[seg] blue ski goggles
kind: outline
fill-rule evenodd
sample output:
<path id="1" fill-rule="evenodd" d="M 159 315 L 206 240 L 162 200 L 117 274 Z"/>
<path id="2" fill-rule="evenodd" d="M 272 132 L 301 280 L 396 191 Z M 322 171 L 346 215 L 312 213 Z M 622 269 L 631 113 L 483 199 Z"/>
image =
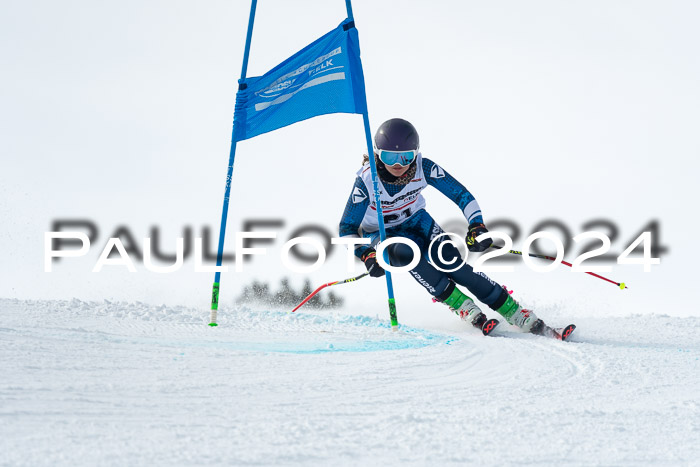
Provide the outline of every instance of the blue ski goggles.
<path id="1" fill-rule="evenodd" d="M 418 150 L 400 151 L 395 151 L 381 150 L 375 148 L 375 153 L 378 154 L 379 158 L 384 164 L 388 166 L 392 166 L 398 164 L 402 166 L 408 166 L 415 160 Z"/>

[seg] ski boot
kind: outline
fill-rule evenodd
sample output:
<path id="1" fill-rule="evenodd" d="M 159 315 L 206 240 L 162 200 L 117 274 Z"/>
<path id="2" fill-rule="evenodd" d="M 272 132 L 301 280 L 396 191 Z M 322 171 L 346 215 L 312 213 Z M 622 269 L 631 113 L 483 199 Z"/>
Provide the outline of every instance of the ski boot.
<path id="1" fill-rule="evenodd" d="M 447 305 L 455 313 L 463 320 L 469 322 L 475 327 L 482 330 L 483 335 L 487 335 L 491 333 L 498 323 L 498 320 L 493 319 L 489 319 L 475 303 L 472 299 L 463 293 L 453 285 L 450 293 L 449 289 L 444 293 L 449 295 L 443 300 L 434 298 L 434 301 L 441 301 Z"/>
<path id="2" fill-rule="evenodd" d="M 496 311 L 506 318 L 509 323 L 517 326 L 524 331 L 537 335 L 549 337 L 561 340 L 565 340 L 569 337 L 576 327 L 575 325 L 571 324 L 563 328 L 554 329 L 547 325 L 530 310 L 525 309 L 514 300 L 509 294 L 504 304 L 499 307 Z"/>
<path id="3" fill-rule="evenodd" d="M 485 314 L 481 310 L 474 302 L 471 298 L 464 294 L 459 289 L 455 287 L 449 296 L 443 301 L 447 306 L 463 320 L 471 323 L 476 327 L 480 328 L 486 318 Z"/>
<path id="4" fill-rule="evenodd" d="M 535 313 L 522 307 L 508 294 L 506 301 L 499 307 L 495 310 L 505 318 L 507 322 L 520 328 L 525 332 L 529 332 L 535 334 L 542 335 L 546 326 L 542 320 L 538 319 Z"/>

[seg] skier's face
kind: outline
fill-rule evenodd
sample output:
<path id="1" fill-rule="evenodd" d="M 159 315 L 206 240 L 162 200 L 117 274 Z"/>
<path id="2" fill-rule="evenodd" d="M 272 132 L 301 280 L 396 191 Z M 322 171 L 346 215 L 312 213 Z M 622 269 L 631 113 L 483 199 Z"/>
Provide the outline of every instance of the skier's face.
<path id="1" fill-rule="evenodd" d="M 392 166 L 385 165 L 386 169 L 388 170 L 390 174 L 396 177 L 400 177 L 401 176 L 408 171 L 410 165 L 404 166 L 401 165 L 397 163 L 398 164 L 396 164 Z"/>

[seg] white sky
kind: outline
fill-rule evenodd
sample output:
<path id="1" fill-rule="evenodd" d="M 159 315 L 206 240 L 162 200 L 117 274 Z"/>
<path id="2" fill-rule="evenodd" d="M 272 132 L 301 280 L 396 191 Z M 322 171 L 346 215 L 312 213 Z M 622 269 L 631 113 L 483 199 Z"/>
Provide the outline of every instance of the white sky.
<path id="1" fill-rule="evenodd" d="M 621 231 L 611 250 L 618 254 L 650 219 L 660 219 L 663 244 L 671 249 L 648 275 L 635 266 L 616 266 L 608 276 L 631 284 L 624 293 L 605 283 L 564 270 L 540 275 L 523 268 L 512 274 L 491 274 L 531 301 L 566 300 L 607 313 L 624 312 L 699 313 L 687 305 L 696 272 L 695 235 L 700 224 L 696 215 L 700 117 L 698 3 L 687 1 L 634 1 L 434 2 L 373 0 L 354 2 L 373 130 L 385 119 L 400 116 L 413 122 L 420 132 L 423 153 L 460 179 L 478 198 L 486 219 L 513 218 L 526 234 L 542 219 L 559 218 L 576 234 L 593 218 L 611 219 Z M 191 260 L 179 274 L 128 273 L 118 268 L 99 274 L 89 273 L 108 237 L 119 226 L 127 226 L 137 238 L 146 237 L 151 226 L 159 226 L 168 252 L 186 225 L 218 231 L 230 139 L 234 97 L 241 64 L 250 2 L 194 1 L 53 2 L 4 2 L 0 19 L 0 134 L 2 153 L 0 176 L 0 297 L 140 300 L 208 306 L 211 274 L 194 274 Z M 365 148 L 361 116 L 336 115 L 317 118 L 238 144 L 226 249 L 233 249 L 233 234 L 247 218 L 282 218 L 287 221 L 281 239 L 303 223 L 318 223 L 335 230 Z M 344 1 L 259 1 L 248 76 L 260 75 L 341 22 L 345 16 Z M 101 235 L 88 258 L 62 261 L 51 274 L 43 273 L 43 235 L 54 219 L 84 218 L 96 221 Z M 243 273 L 223 275 L 222 301 L 229 304 L 241 286 L 256 278 L 276 281 L 286 274 L 276 256 L 281 240 L 265 259 L 256 259 Z M 383 314 L 383 281 L 365 281 L 338 291 L 362 312 Z M 397 295 L 415 315 L 432 304 L 411 279 L 397 277 Z M 460 218 L 460 211 L 436 192 L 427 192 L 428 209 L 439 222 Z M 327 265 L 310 278 L 319 284 L 347 276 L 344 255 L 336 251 Z"/>

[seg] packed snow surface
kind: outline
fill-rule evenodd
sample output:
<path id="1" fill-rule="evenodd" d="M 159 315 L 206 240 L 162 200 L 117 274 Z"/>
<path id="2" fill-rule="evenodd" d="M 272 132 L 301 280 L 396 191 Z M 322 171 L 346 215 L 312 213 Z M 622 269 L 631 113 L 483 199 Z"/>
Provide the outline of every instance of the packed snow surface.
<path id="1" fill-rule="evenodd" d="M 131 303 L 64 301 L 25 301 L 0 299 L 0 464 L 5 465 L 474 465 L 700 465 L 700 342 L 700 317 L 677 318 L 658 315 L 575 319 L 578 328 L 568 343 L 520 333 L 503 324 L 497 337 L 482 337 L 478 331 L 458 322 L 454 331 L 405 327 L 394 333 L 383 319 L 324 311 L 290 313 L 239 308 L 220 310 L 220 327 L 209 328 L 207 310 Z M 567 324 L 565 314 L 550 310 L 552 324 Z"/>

